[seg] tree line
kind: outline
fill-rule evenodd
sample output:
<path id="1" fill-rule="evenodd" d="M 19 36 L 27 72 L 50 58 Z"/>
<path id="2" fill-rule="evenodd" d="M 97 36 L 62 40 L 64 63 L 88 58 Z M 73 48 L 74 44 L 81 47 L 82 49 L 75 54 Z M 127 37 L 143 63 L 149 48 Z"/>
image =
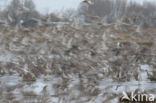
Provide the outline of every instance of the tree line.
<path id="1" fill-rule="evenodd" d="M 119 20 L 125 23 L 138 25 L 142 24 L 145 26 L 156 26 L 156 7 L 155 3 L 151 2 L 145 2 L 142 4 L 136 3 L 135 1 L 125 0 L 91 0 L 93 3 L 93 5 L 89 5 L 87 10 L 85 10 L 86 23 L 87 22 L 89 22 L 94 21 L 94 17 L 101 21 L 103 20 L 104 22 L 111 23 L 115 22 Z M 33 18 L 40 19 L 41 19 L 44 21 L 59 21 L 64 20 L 69 21 L 72 17 L 76 17 L 74 16 L 70 16 L 77 14 L 74 12 L 78 12 L 78 10 L 76 11 L 72 10 L 68 10 L 62 15 L 64 15 L 63 18 L 59 18 L 57 14 L 52 13 L 44 15 L 39 13 L 36 9 L 33 0 L 26 0 L 24 4 L 19 0 L 12 0 L 12 2 L 7 7 L 7 8 L 2 11 L 0 11 L 0 20 L 8 21 L 9 22 L 13 25 L 16 25 L 21 19 L 25 21 L 26 21 Z M 81 9 L 83 8 L 78 8 Z"/>

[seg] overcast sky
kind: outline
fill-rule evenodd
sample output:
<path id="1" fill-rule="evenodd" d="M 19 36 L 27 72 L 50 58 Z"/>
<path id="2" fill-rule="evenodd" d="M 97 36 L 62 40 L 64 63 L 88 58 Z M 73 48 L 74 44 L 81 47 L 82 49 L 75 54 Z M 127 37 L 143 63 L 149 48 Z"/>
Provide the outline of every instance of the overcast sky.
<path id="1" fill-rule="evenodd" d="M 76 9 L 77 8 L 79 4 L 82 0 L 34 0 L 34 1 L 36 5 L 37 10 L 38 10 L 42 12 L 52 12 L 53 10 L 53 12 L 67 9 L 72 8 Z"/>
<path id="2" fill-rule="evenodd" d="M 36 9 L 42 13 L 46 13 L 51 12 L 61 11 L 71 8 L 77 9 L 77 8 L 79 4 L 82 0 L 32 0 L 34 1 L 36 5 Z M 156 1 L 156 0 L 134 0 L 140 3 L 142 3 L 144 1 Z M 4 2 L 8 1 L 9 4 L 9 1 L 12 1 L 10 0 L 0 0 L 0 2 Z"/>
<path id="3" fill-rule="evenodd" d="M 61 11 L 69 8 L 73 8 L 76 9 L 79 5 L 80 2 L 84 0 L 34 0 L 34 1 L 36 5 L 37 10 L 41 11 L 42 13 L 45 12 L 43 13 L 51 12 L 60 11 L 61 9 Z M 137 2 L 142 3 L 144 1 L 156 1 L 156 0 L 133 0 L 135 1 L 139 1 Z"/>

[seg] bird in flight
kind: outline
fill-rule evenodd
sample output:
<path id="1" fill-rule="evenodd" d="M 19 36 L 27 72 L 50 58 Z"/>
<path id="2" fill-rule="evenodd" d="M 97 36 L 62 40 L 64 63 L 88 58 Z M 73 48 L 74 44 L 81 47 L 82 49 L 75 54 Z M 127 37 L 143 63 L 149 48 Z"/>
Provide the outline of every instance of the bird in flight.
<path id="1" fill-rule="evenodd" d="M 81 14 L 85 14 L 87 12 L 90 5 L 93 5 L 93 2 L 90 0 L 84 0 L 80 3 L 79 12 L 80 16 Z"/>
<path id="2" fill-rule="evenodd" d="M 89 5 L 93 5 L 93 2 L 90 0 L 84 0 L 83 2 L 88 4 Z"/>
<path id="3" fill-rule="evenodd" d="M 26 7 L 25 8 L 25 4 L 26 0 L 22 0 L 22 3 L 23 4 L 19 5 L 20 9 L 27 12 L 31 10 L 30 9 Z"/>
<path id="4" fill-rule="evenodd" d="M 9 23 L 12 23 L 13 22 L 13 18 L 8 14 L 7 16 L 9 16 L 7 18 Z"/>

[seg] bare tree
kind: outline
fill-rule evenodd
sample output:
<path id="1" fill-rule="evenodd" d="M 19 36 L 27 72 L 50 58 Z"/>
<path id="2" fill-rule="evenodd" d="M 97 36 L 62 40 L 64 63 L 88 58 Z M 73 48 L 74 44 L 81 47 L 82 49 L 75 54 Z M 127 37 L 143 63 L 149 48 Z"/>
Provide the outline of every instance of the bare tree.
<path id="1" fill-rule="evenodd" d="M 19 23 L 20 20 L 24 20 L 24 21 L 28 20 L 32 18 L 37 18 L 39 17 L 39 13 L 35 10 L 35 5 L 32 0 L 26 0 L 23 5 L 22 1 L 21 3 L 20 0 L 13 0 L 7 8 L 6 14 L 6 18 L 8 18 L 8 22 L 13 25 L 17 25 L 15 24 Z M 9 20 L 13 19 L 12 20 L 12 21 Z"/>
<path id="2" fill-rule="evenodd" d="M 107 22 L 114 22 L 119 20 L 119 19 L 124 22 L 133 24 L 137 25 L 144 24 L 152 24 L 154 19 L 153 18 L 156 14 L 156 8 L 155 4 L 148 2 L 144 2 L 144 4 L 142 5 L 134 1 L 122 0 L 93 0 L 91 1 L 95 3 L 92 5 L 88 5 L 88 9 L 85 9 L 82 6 L 80 9 L 80 10 L 83 9 L 83 13 L 87 15 L 96 17 L 95 16 L 103 18 L 105 18 Z M 91 18 L 87 18 L 85 19 L 89 19 Z"/>

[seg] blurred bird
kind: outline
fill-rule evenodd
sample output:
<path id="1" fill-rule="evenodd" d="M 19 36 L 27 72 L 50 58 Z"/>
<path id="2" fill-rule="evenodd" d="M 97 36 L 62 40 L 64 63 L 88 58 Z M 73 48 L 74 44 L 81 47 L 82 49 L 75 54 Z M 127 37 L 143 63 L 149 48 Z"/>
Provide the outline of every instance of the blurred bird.
<path id="1" fill-rule="evenodd" d="M 80 4 L 79 11 L 79 15 L 85 15 L 86 11 L 87 12 L 90 5 L 93 5 L 93 2 L 90 0 L 83 0 Z"/>
<path id="2" fill-rule="evenodd" d="M 20 5 L 19 8 L 24 11 L 26 12 L 31 11 L 29 9 L 22 5 Z"/>
<path id="3" fill-rule="evenodd" d="M 18 6 L 20 7 L 19 8 L 23 11 L 27 12 L 31 10 L 30 9 L 26 7 L 25 8 L 25 4 L 26 0 L 22 0 L 22 4 Z"/>
<path id="4" fill-rule="evenodd" d="M 57 15 L 56 13 L 57 19 L 58 17 L 61 21 L 64 17 L 63 18 L 64 10 L 65 9 L 62 9 Z"/>
<path id="5" fill-rule="evenodd" d="M 22 20 L 20 20 L 18 25 L 21 27 L 23 27 L 24 21 L 25 20 L 20 19 Z"/>
<path id="6" fill-rule="evenodd" d="M 13 22 L 13 18 L 8 14 L 8 18 L 7 18 L 9 23 L 12 23 Z"/>
<path id="7" fill-rule="evenodd" d="M 41 92 L 43 93 L 47 92 L 47 89 L 48 87 L 49 86 L 45 85 L 42 90 Z"/>
<path id="8" fill-rule="evenodd" d="M 88 4 L 89 5 L 93 5 L 94 3 L 90 0 L 84 0 L 83 2 Z"/>

